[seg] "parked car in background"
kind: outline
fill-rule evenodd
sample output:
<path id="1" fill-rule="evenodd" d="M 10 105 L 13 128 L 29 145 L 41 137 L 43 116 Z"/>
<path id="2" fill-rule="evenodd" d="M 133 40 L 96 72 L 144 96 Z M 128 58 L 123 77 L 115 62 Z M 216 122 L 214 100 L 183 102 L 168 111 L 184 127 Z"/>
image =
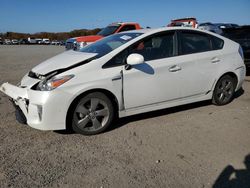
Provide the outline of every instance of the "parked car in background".
<path id="1" fill-rule="evenodd" d="M 29 44 L 29 43 L 28 39 L 20 39 L 19 42 L 19 44 Z"/>
<path id="2" fill-rule="evenodd" d="M 210 32 L 187 28 L 166 28 L 137 30 L 114 34 L 89 45 L 78 51 L 67 51 L 47 60 L 33 68 L 22 80 L 18 87 L 8 83 L 1 84 L 0 90 L 11 98 L 16 106 L 21 110 L 30 126 L 42 130 L 58 130 L 70 128 L 79 133 L 88 135 L 102 132 L 110 125 L 116 116 L 122 117 L 205 100 L 210 100 L 217 105 L 225 105 L 232 101 L 235 92 L 241 88 L 245 77 L 246 70 L 240 45 L 233 41 L 219 35 Z"/>
<path id="3" fill-rule="evenodd" d="M 236 24 L 230 23 L 218 23 L 214 24 L 216 25 L 222 29 L 231 28 L 239 28 L 240 26 Z"/>
<path id="4" fill-rule="evenodd" d="M 28 37 L 27 42 L 28 40 L 28 44 L 37 44 L 37 40 L 36 39 L 32 37 Z"/>
<path id="5" fill-rule="evenodd" d="M 11 44 L 11 40 L 9 39 L 4 39 L 4 40 L 3 44 L 10 45 Z"/>
<path id="6" fill-rule="evenodd" d="M 51 41 L 51 45 L 60 45 L 60 42 L 56 40 L 52 40 L 54 41 Z"/>
<path id="7" fill-rule="evenodd" d="M 166 26 L 170 27 L 184 27 L 197 28 L 198 22 L 196 18 L 191 17 L 189 18 L 183 18 L 171 20 L 171 23 Z"/>
<path id="8" fill-rule="evenodd" d="M 203 30 L 205 30 L 216 33 L 221 35 L 223 31 L 222 30 L 220 27 L 220 25 L 218 25 L 208 22 L 204 23 L 202 23 L 198 25 L 198 29 Z"/>
<path id="9" fill-rule="evenodd" d="M 65 46 L 65 41 L 61 40 L 60 42 L 59 40 L 59 45 L 61 46 Z"/>
<path id="10" fill-rule="evenodd" d="M 16 39 L 12 39 L 11 42 L 11 44 L 15 45 L 19 44 L 19 41 Z"/>
<path id="11" fill-rule="evenodd" d="M 3 43 L 3 41 L 1 37 L 0 39 L 0 45 L 4 44 Z"/>
<path id="12" fill-rule="evenodd" d="M 76 38 L 69 38 L 71 39 L 67 39 L 65 43 L 65 49 L 68 50 L 72 50 L 70 49 L 77 50 L 77 42 Z"/>
<path id="13" fill-rule="evenodd" d="M 94 42 L 112 34 L 127 31 L 132 30 L 136 30 L 141 29 L 141 27 L 138 23 L 130 22 L 117 22 L 119 23 L 114 23 L 109 25 L 96 34 L 98 35 L 82 36 L 68 39 L 66 42 L 66 47 L 65 45 L 66 50 L 74 49 L 75 50 L 79 50 L 85 46 L 90 44 Z"/>
<path id="14" fill-rule="evenodd" d="M 36 44 L 42 44 L 42 40 L 43 39 L 39 38 L 34 39 L 36 40 Z"/>
<path id="15" fill-rule="evenodd" d="M 232 28 L 227 28 L 223 29 L 223 36 L 224 36 L 240 44 L 243 50 L 245 63 L 248 68 L 250 68 L 250 26 L 244 26 L 240 27 Z"/>
<path id="16" fill-rule="evenodd" d="M 50 43 L 50 39 L 47 38 L 43 38 L 41 42 L 41 44 L 49 45 Z"/>

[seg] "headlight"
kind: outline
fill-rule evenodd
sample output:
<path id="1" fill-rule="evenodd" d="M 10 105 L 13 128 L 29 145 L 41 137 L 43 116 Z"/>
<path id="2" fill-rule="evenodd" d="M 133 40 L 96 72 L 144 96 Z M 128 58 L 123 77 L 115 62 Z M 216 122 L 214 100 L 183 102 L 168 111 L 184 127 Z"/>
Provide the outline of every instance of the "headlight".
<path id="1" fill-rule="evenodd" d="M 86 46 L 88 44 L 85 42 L 77 42 L 77 50 L 79 50 Z"/>
<path id="2" fill-rule="evenodd" d="M 39 83 L 37 87 L 38 90 L 43 91 L 50 91 L 58 87 L 68 81 L 75 76 L 73 75 L 65 75 L 67 76 L 57 77 L 55 76 L 48 80 L 44 80 Z"/>

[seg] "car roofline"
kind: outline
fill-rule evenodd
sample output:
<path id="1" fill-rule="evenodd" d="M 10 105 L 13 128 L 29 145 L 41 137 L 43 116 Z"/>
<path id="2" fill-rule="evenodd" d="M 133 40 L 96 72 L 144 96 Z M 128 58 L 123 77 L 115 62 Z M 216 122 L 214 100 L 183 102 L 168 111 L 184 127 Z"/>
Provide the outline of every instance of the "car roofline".
<path id="1" fill-rule="evenodd" d="M 120 33 L 141 33 L 145 34 L 150 33 L 154 33 L 164 31 L 179 30 L 184 30 L 199 31 L 200 31 L 202 30 L 200 30 L 195 28 L 181 27 L 162 27 L 158 28 L 149 28 L 137 30 L 134 30 L 122 32 Z M 203 31 L 201 32 L 206 32 L 208 31 Z M 209 31 L 208 33 L 210 33 Z"/>

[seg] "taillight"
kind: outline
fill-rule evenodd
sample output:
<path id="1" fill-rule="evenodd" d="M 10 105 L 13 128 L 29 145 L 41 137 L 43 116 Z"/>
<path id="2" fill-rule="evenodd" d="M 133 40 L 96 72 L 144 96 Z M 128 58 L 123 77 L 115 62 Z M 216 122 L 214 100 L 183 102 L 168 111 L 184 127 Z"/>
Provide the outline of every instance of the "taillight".
<path id="1" fill-rule="evenodd" d="M 243 60 L 244 60 L 244 55 L 243 50 L 241 46 L 239 46 L 239 50 L 238 51 Z"/>

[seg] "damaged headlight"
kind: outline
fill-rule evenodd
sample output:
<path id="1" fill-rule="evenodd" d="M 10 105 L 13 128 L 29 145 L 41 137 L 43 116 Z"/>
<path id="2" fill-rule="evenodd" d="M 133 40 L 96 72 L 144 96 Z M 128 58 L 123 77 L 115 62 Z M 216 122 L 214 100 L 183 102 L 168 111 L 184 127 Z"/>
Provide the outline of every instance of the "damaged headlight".
<path id="1" fill-rule="evenodd" d="M 46 80 L 46 79 L 41 81 L 37 86 L 37 90 L 44 91 L 50 91 L 58 87 L 68 81 L 75 76 L 73 75 L 65 75 L 67 76 L 55 77 L 57 76 L 50 78 L 52 79 Z"/>

